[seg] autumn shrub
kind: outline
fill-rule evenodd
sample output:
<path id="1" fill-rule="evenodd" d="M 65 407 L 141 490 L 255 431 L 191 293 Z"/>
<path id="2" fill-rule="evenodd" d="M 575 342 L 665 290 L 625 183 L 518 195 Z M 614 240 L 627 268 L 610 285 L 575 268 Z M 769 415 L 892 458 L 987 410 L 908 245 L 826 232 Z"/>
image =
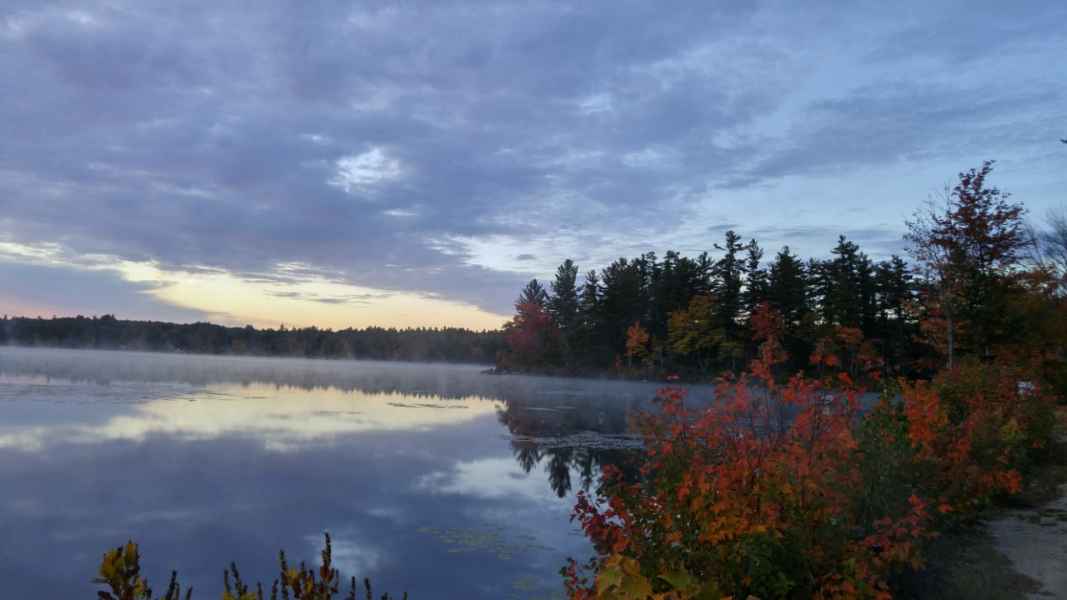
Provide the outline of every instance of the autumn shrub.
<path id="1" fill-rule="evenodd" d="M 769 339 L 748 375 L 719 383 L 713 407 L 693 410 L 685 406 L 683 390 L 667 389 L 660 394 L 661 413 L 637 416 L 635 424 L 645 441 L 647 457 L 640 482 L 625 482 L 609 469 L 597 498 L 580 495 L 574 514 L 598 551 L 589 578 L 572 562 L 565 573 L 572 598 L 619 598 L 818 597 L 874 597 L 887 595 L 887 578 L 895 568 L 919 563 L 917 540 L 922 538 L 927 517 L 927 503 L 911 493 L 873 517 L 856 509 L 857 491 L 863 487 L 863 472 L 856 459 L 859 443 L 854 430 L 860 414 L 857 389 L 846 374 L 840 375 L 836 389 L 798 375 L 779 385 L 772 374 L 774 365 L 784 357 L 774 339 Z"/>
<path id="2" fill-rule="evenodd" d="M 236 565 L 232 563 L 224 572 L 223 600 L 325 600 L 339 599 L 356 600 L 360 597 L 373 600 L 371 582 L 365 578 L 361 587 L 354 576 L 348 581 L 347 592 L 342 596 L 342 582 L 339 573 L 332 565 L 332 546 L 330 537 L 327 533 L 318 568 L 309 568 L 303 562 L 297 567 L 290 566 L 283 551 L 279 555 L 280 574 L 271 587 L 269 596 L 264 593 L 263 585 L 257 583 L 254 589 L 243 581 Z M 193 589 L 187 588 L 184 595 L 176 572 L 172 572 L 167 589 L 163 596 L 154 596 L 148 581 L 141 573 L 139 545 L 132 541 L 106 553 L 103 558 L 96 583 L 105 588 L 97 592 L 98 600 L 191 600 Z M 384 594 L 380 600 L 390 600 L 389 594 Z"/>
<path id="3" fill-rule="evenodd" d="M 846 373 L 853 381 L 879 381 L 883 362 L 872 342 L 864 339 L 863 333 L 859 328 L 838 326 L 833 328 L 829 333 L 817 341 L 810 359 L 811 364 L 819 374 L 832 376 L 839 373 Z"/>
<path id="4" fill-rule="evenodd" d="M 942 372 L 931 382 L 903 383 L 902 388 L 903 408 L 907 423 L 909 439 L 915 454 L 916 484 L 938 507 L 941 513 L 958 513 L 962 516 L 970 515 L 985 506 L 997 495 L 1017 493 L 1021 488 L 1023 475 L 1047 448 L 1054 425 L 1054 400 L 1022 369 L 1007 365 L 967 362 L 962 365 Z"/>
<path id="5" fill-rule="evenodd" d="M 911 499 L 918 491 L 916 484 L 919 474 L 915 461 L 916 453 L 908 434 L 909 427 L 903 404 L 899 399 L 899 383 L 893 380 L 885 382 L 878 402 L 865 413 L 856 426 L 855 433 L 857 444 L 854 460 L 860 472 L 859 482 L 853 490 L 853 508 L 858 522 L 869 523 L 903 514 L 911 505 Z"/>
<path id="6" fill-rule="evenodd" d="M 747 375 L 719 382 L 715 403 L 705 408 L 688 408 L 682 389 L 664 389 L 659 396 L 660 412 L 636 415 L 633 423 L 644 439 L 646 458 L 638 481 L 626 480 L 609 468 L 596 495 L 580 494 L 574 513 L 598 553 L 584 568 L 572 561 L 563 571 L 573 600 L 605 599 L 772 598 L 885 598 L 891 595 L 889 583 L 897 572 L 921 569 L 923 547 L 941 528 L 971 516 L 997 496 L 1018 492 L 1026 469 L 1047 445 L 1053 424 L 1052 401 L 1022 368 L 968 363 L 943 373 L 931 382 L 886 381 L 880 400 L 866 411 L 859 406 L 862 391 L 851 375 L 879 365 L 866 357 L 868 345 L 845 332 L 821 347 L 814 360 L 823 371 L 817 380 L 798 374 L 784 380 L 775 369 L 787 359 L 777 340 L 776 316 L 763 310 L 753 320 L 764 342 Z"/>

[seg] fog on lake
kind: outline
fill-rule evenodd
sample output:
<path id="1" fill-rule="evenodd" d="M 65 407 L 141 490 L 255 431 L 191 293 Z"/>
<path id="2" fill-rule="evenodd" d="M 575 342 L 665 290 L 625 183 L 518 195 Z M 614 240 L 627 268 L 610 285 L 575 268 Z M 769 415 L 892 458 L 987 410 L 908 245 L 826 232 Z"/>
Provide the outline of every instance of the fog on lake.
<path id="1" fill-rule="evenodd" d="M 0 348 L 0 524 L 5 542 L 0 551 L 0 574 L 8 592 L 20 597 L 93 598 L 92 580 L 102 552 L 131 538 L 140 542 L 150 578 L 159 589 L 173 568 L 206 599 L 219 594 L 222 568 L 234 559 L 248 579 L 272 580 L 277 550 L 285 548 L 292 559 L 315 561 L 324 530 L 334 535 L 334 556 L 343 575 L 370 576 L 379 590 L 409 591 L 413 600 L 444 598 L 553 598 L 562 595 L 558 571 L 566 557 L 587 558 L 592 549 L 568 517 L 578 490 L 596 484 L 601 464 L 631 461 L 637 441 L 626 432 L 627 411 L 646 406 L 659 386 L 651 384 L 483 374 L 481 366 L 252 358 L 14 348 Z"/>

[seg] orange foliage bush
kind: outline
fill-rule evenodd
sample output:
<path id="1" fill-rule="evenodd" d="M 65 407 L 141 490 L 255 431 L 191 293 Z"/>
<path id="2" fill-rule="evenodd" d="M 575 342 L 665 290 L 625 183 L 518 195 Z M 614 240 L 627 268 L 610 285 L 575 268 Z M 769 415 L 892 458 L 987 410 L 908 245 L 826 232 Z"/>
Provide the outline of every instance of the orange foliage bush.
<path id="1" fill-rule="evenodd" d="M 995 495 L 1019 493 L 1022 483 L 1022 472 L 1047 445 L 1054 423 L 1054 400 L 1019 369 L 1002 365 L 968 363 L 939 374 L 933 382 L 902 383 L 903 409 L 907 420 L 909 441 L 914 449 L 918 483 L 943 514 L 953 512 L 967 514 L 981 508 Z"/>
<path id="2" fill-rule="evenodd" d="M 884 364 L 871 342 L 864 339 L 863 333 L 860 329 L 852 327 L 836 326 L 831 333 L 818 341 L 810 360 L 811 364 L 821 371 L 842 372 L 847 373 L 851 379 L 857 380 L 863 377 L 876 381 L 879 377 L 879 370 Z"/>
<path id="3" fill-rule="evenodd" d="M 982 375 L 962 367 L 929 384 L 903 384 L 900 399 L 888 395 L 865 415 L 858 404 L 862 391 L 847 372 L 873 365 L 863 342 L 845 331 L 821 352 L 823 366 L 846 369 L 817 380 L 795 375 L 780 384 L 773 372 L 785 357 L 778 340 L 780 319 L 765 307 L 753 315 L 762 350 L 746 375 L 718 383 L 715 404 L 705 408 L 687 407 L 683 390 L 669 387 L 660 393 L 661 412 L 636 415 L 635 425 L 644 438 L 647 457 L 638 482 L 625 481 L 615 469 L 605 469 L 604 483 L 596 497 L 580 494 L 574 514 L 598 552 L 584 570 L 572 561 L 563 571 L 572 599 L 672 599 L 736 597 L 889 598 L 893 572 L 922 567 L 921 547 L 948 515 L 966 514 L 995 494 L 1019 491 L 1021 465 L 1048 437 L 1043 408 L 1049 404 L 1036 387 L 1019 386 L 1020 374 L 1010 369 L 981 367 Z M 824 360 L 847 352 L 849 361 Z"/>
<path id="4" fill-rule="evenodd" d="M 640 361 L 648 356 L 649 352 L 648 346 L 650 337 L 648 331 L 637 322 L 635 322 L 627 329 L 626 342 L 626 357 L 631 361 L 636 358 Z"/>

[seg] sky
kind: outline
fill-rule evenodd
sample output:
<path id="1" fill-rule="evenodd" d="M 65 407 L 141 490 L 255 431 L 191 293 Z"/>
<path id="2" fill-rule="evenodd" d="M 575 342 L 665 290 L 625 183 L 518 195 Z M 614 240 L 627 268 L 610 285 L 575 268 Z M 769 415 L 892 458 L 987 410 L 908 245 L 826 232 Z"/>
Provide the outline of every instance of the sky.
<path id="1" fill-rule="evenodd" d="M 112 313 L 125 318 L 267 326 L 457 326 L 494 329 L 505 321 L 521 285 L 533 277 L 548 278 L 563 259 L 573 258 L 584 271 L 651 250 L 710 251 L 728 229 L 758 240 L 770 256 L 785 244 L 803 256 L 822 256 L 843 233 L 876 258 L 903 251 L 904 219 L 963 171 L 995 158 L 994 183 L 1027 205 L 1034 220 L 1067 203 L 1067 72 L 1067 2 L 637 2 L 625 1 L 231 2 L 5 0 L 0 9 L 0 307 L 0 313 L 36 316 Z"/>

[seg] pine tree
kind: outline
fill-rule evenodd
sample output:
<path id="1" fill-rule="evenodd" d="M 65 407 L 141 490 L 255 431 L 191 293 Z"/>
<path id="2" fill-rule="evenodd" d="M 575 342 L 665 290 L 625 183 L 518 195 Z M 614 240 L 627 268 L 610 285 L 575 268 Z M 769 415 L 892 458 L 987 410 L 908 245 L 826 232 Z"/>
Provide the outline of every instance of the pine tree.
<path id="1" fill-rule="evenodd" d="M 578 328 L 572 348 L 574 354 L 580 362 L 596 366 L 604 366 L 601 361 L 603 354 L 603 344 L 602 340 L 604 327 L 600 304 L 601 286 L 598 274 L 595 270 L 590 270 L 586 274 L 580 293 L 578 303 Z"/>
<path id="2" fill-rule="evenodd" d="M 767 300 L 768 288 L 768 272 L 760 266 L 764 254 L 755 239 L 751 239 L 746 248 L 746 257 L 745 264 L 746 282 L 742 298 L 743 309 L 748 319 L 754 314 L 760 304 Z"/>
<path id="3" fill-rule="evenodd" d="M 644 313 L 644 303 L 643 299 L 644 281 L 643 267 L 640 259 L 631 261 L 624 258 L 619 258 L 601 271 L 601 279 L 602 291 L 600 299 L 600 308 L 602 323 L 604 327 L 604 340 L 613 356 L 623 356 L 626 337 L 626 328 L 635 321 L 640 321 Z"/>
<path id="4" fill-rule="evenodd" d="M 516 309 L 524 305 L 535 305 L 541 308 L 546 308 L 548 301 L 548 295 L 541 283 L 536 279 L 532 279 L 523 289 L 515 303 Z"/>
<path id="5" fill-rule="evenodd" d="M 579 322 L 579 302 L 576 281 L 578 272 L 578 268 L 570 258 L 558 267 L 554 280 L 551 285 L 552 293 L 548 301 L 548 310 L 560 331 L 562 351 L 565 363 L 569 365 L 573 364 L 574 339 Z"/>
<path id="6" fill-rule="evenodd" d="M 723 333 L 723 340 L 721 346 L 721 353 L 731 360 L 731 367 L 735 367 L 738 359 L 741 358 L 746 341 L 740 329 L 739 322 L 742 306 L 742 292 L 744 277 L 744 264 L 739 254 L 746 248 L 741 244 L 741 237 L 730 229 L 725 235 L 725 241 L 723 246 L 716 245 L 715 248 L 723 252 L 723 256 L 715 263 L 714 271 L 715 281 L 715 305 L 716 325 Z"/>
<path id="7" fill-rule="evenodd" d="M 874 279 L 877 292 L 877 333 L 876 337 L 881 341 L 881 351 L 888 373 L 897 373 L 905 359 L 905 352 L 909 340 L 914 336 L 914 324 L 910 320 L 907 308 L 913 298 L 913 289 L 912 276 L 906 263 L 898 256 L 894 255 L 889 260 L 880 262 L 876 266 Z"/>
<path id="8" fill-rule="evenodd" d="M 809 331 L 812 324 L 811 294 L 817 289 L 809 277 L 809 271 L 797 256 L 786 246 L 775 257 L 769 271 L 767 297 L 769 304 L 782 315 L 783 323 L 784 346 L 795 366 L 801 367 L 805 365 L 812 346 L 812 336 Z"/>
<path id="9" fill-rule="evenodd" d="M 859 328 L 862 323 L 862 296 L 860 288 L 860 277 L 861 263 L 865 260 L 856 244 L 842 235 L 832 252 L 834 258 L 823 263 L 821 271 L 824 295 L 821 307 L 821 317 L 824 325 L 852 327 Z"/>
<path id="10" fill-rule="evenodd" d="M 777 254 L 769 272 L 767 296 L 770 303 L 783 317 L 787 328 L 791 326 L 798 326 L 805 315 L 810 310 L 807 291 L 808 284 L 804 265 L 797 256 L 792 254 L 787 245 Z"/>

